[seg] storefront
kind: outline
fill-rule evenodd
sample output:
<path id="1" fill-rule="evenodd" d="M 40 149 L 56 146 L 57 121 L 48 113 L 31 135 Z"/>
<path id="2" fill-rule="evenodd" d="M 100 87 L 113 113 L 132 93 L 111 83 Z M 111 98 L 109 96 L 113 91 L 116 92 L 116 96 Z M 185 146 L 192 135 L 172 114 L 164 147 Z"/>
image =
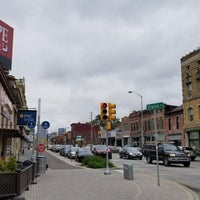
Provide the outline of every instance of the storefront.
<path id="1" fill-rule="evenodd" d="M 189 146 L 196 147 L 196 148 L 200 148 L 200 131 L 190 131 L 192 132 L 188 132 L 188 134 Z"/>

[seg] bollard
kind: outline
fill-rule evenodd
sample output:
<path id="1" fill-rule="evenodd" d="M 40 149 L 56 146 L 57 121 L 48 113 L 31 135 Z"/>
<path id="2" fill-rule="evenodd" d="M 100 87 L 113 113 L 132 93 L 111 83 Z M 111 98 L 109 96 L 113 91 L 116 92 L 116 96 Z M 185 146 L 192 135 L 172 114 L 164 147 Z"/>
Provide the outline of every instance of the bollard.
<path id="1" fill-rule="evenodd" d="M 124 179 L 131 180 L 133 180 L 133 165 L 129 163 L 124 163 L 123 167 L 124 171 Z"/>

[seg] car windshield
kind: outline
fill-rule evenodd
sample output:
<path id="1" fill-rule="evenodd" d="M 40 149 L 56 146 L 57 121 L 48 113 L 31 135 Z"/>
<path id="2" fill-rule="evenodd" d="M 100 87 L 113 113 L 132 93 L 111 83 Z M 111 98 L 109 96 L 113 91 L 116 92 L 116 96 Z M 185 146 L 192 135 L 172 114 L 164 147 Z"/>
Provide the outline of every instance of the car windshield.
<path id="1" fill-rule="evenodd" d="M 163 146 L 164 150 L 167 151 L 179 151 L 180 150 L 177 146 L 168 144 L 164 145 Z"/>
<path id="2" fill-rule="evenodd" d="M 77 151 L 77 148 L 79 147 L 71 147 L 71 151 L 74 151 L 72 152 Z"/>
<path id="3" fill-rule="evenodd" d="M 71 148 L 73 146 L 67 145 L 64 147 L 66 150 Z"/>
<path id="4" fill-rule="evenodd" d="M 97 145 L 99 146 L 95 146 L 95 148 L 101 150 L 102 149 L 106 149 L 106 146 L 104 145 Z"/>
<path id="5" fill-rule="evenodd" d="M 80 148 L 79 151 L 82 152 L 91 152 L 90 149 L 86 148 Z"/>
<path id="6" fill-rule="evenodd" d="M 130 152 L 138 153 L 139 151 L 137 148 L 129 147 L 126 149 Z"/>

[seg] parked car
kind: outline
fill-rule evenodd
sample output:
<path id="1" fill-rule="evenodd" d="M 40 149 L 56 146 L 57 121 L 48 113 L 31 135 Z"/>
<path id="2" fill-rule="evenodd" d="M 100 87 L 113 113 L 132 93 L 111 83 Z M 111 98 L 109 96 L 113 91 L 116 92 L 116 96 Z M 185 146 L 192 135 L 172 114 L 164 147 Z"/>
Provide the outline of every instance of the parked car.
<path id="1" fill-rule="evenodd" d="M 105 157 L 108 150 L 108 158 L 111 159 L 112 159 L 112 152 L 109 147 L 108 149 L 106 145 L 94 145 L 92 149 L 92 153 L 97 156 L 101 156 Z"/>
<path id="2" fill-rule="evenodd" d="M 68 152 L 67 157 L 71 159 L 75 159 L 76 154 L 79 147 L 71 147 Z"/>
<path id="3" fill-rule="evenodd" d="M 72 146 L 73 145 L 64 145 L 60 151 L 60 155 L 65 156 L 65 157 L 68 156 L 68 153 L 70 149 Z"/>
<path id="4" fill-rule="evenodd" d="M 109 146 L 110 150 L 111 148 L 112 153 L 119 153 L 121 151 L 121 147 L 119 146 Z"/>
<path id="5" fill-rule="evenodd" d="M 174 145 L 170 143 L 161 143 L 157 145 L 158 149 L 158 160 L 164 162 L 162 163 L 166 166 L 168 166 L 171 164 L 183 164 L 185 168 L 190 166 L 190 159 L 187 155 L 187 154 L 181 151 L 179 147 Z M 154 160 L 157 160 L 156 155 L 156 145 L 154 144 L 145 144 L 143 151 L 143 155 L 146 157 L 147 163 L 151 164 Z"/>
<path id="6" fill-rule="evenodd" d="M 134 147 L 130 147 L 126 146 L 127 147 L 123 147 L 121 151 L 119 153 L 120 158 L 136 159 L 142 160 L 143 155 L 142 154 L 138 149 Z"/>
<path id="7" fill-rule="evenodd" d="M 180 149 L 188 155 L 191 159 L 191 161 L 194 161 L 196 157 L 196 154 L 193 148 L 188 146 L 179 146 Z"/>
<path id="8" fill-rule="evenodd" d="M 61 148 L 62 150 L 62 145 L 58 144 L 54 145 L 53 144 L 52 151 L 57 153 L 60 152 Z"/>
<path id="9" fill-rule="evenodd" d="M 83 159 L 87 157 L 94 155 L 93 154 L 90 149 L 86 147 L 81 147 L 83 148 L 78 148 L 75 156 L 75 160 L 78 162 L 82 162 Z"/>

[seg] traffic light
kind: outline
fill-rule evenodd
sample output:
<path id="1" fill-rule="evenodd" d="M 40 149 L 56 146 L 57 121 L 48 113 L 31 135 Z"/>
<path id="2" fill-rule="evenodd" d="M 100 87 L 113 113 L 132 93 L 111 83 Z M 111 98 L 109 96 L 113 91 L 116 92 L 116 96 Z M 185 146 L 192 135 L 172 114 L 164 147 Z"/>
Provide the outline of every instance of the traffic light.
<path id="1" fill-rule="evenodd" d="M 109 103 L 108 106 L 109 111 L 108 112 L 108 118 L 110 121 L 115 120 L 116 120 L 116 114 L 115 116 L 116 112 L 116 109 L 115 111 L 116 107 L 116 104 Z"/>
<path id="2" fill-rule="evenodd" d="M 106 130 L 111 130 L 111 122 L 107 122 L 106 125 Z"/>
<path id="3" fill-rule="evenodd" d="M 107 107 L 108 107 L 107 103 L 102 103 L 100 104 L 101 116 L 101 121 L 104 121 L 108 119 L 108 112 Z"/>

